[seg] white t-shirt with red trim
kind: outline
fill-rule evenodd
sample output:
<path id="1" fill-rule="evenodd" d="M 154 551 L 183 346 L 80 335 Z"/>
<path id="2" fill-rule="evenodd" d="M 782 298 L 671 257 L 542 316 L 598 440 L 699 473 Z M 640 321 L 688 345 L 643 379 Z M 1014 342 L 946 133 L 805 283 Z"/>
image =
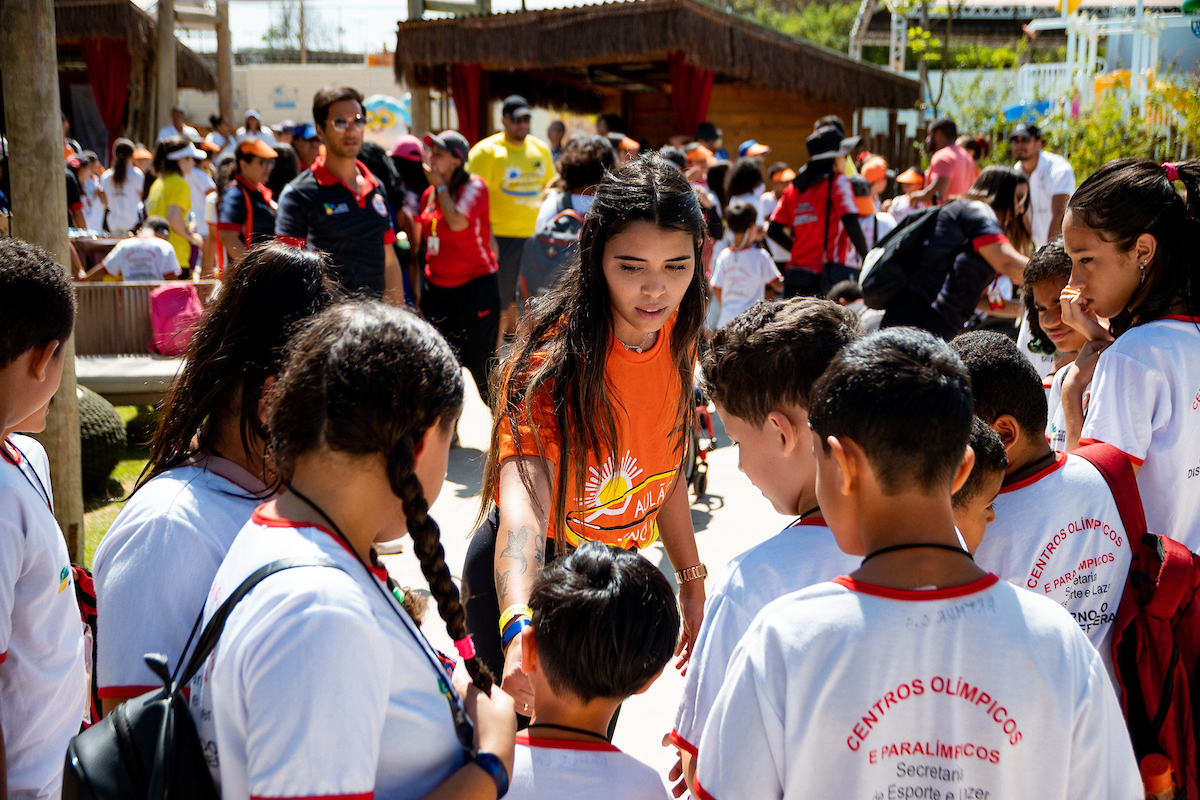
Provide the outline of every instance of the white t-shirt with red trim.
<path id="1" fill-rule="evenodd" d="M 1083 427 L 1081 444 L 1096 441 L 1109 443 L 1126 453 L 1140 467 L 1137 477 L 1149 531 L 1176 539 L 1194 551 L 1200 550 L 1200 318 L 1176 315 L 1135 327 L 1122 334 L 1099 358 L 1092 384 L 1087 418 Z"/>
<path id="2" fill-rule="evenodd" d="M 261 506 L 236 538 L 214 580 L 205 607 L 205 624 L 222 602 L 254 571 L 280 558 L 307 557 L 331 559 L 339 568 L 302 566 L 268 576 L 232 610 L 216 648 L 192 683 L 189 705 L 213 775 L 224 798 L 384 797 L 405 800 L 425 797 L 465 763 L 444 690 L 453 693 L 447 673 L 419 630 L 384 585 L 382 569 L 368 572 L 335 534 L 318 526 L 268 517 Z"/>
<path id="3" fill-rule="evenodd" d="M 661 777 L 654 769 L 610 744 L 602 741 L 580 741 L 533 737 L 522 731 L 517 736 L 513 772 L 506 800 L 616 800 L 667 800 L 669 795 Z"/>
<path id="4" fill-rule="evenodd" d="M 1120 511 L 1104 476 L 1085 458 L 1060 453 L 1053 465 L 1024 480 L 1002 488 L 994 503 L 995 521 L 989 525 L 974 558 L 979 565 L 1011 583 L 1050 598 L 1068 610 L 1100 654 L 1115 686 L 1111 647 L 1115 617 L 1132 559 L 1132 548 L 1122 522 Z"/>
<path id="5" fill-rule="evenodd" d="M 816 517 L 797 521 L 775 536 L 732 559 L 718 578 L 706 602 L 704 619 L 696 640 L 671 738 L 676 746 L 695 755 L 710 711 L 725 679 L 726 671 L 736 647 L 756 616 L 766 606 L 787 594 L 856 570 L 861 559 L 841 552 L 823 518 Z"/>
<path id="6" fill-rule="evenodd" d="M 60 797 L 65 753 L 71 738 L 78 733 L 88 705 L 83 628 L 66 544 L 52 511 L 52 493 L 47 455 L 41 445 L 31 438 L 15 435 L 8 439 L 17 452 L 14 462 L 6 451 L 0 458 L 0 727 L 3 731 L 9 800 L 47 800 Z"/>
<path id="7" fill-rule="evenodd" d="M 93 564 L 99 615 L 97 681 L 100 698 L 130 697 L 160 688 L 162 683 L 146 665 L 143 656 L 148 653 L 162 653 L 173 670 L 183 657 L 184 646 L 203 608 L 212 580 L 237 534 L 269 492 L 260 480 L 228 460 L 210 457 L 197 465 L 181 466 L 158 475 L 131 496 L 96 549 Z"/>
<path id="8" fill-rule="evenodd" d="M 834 796 L 860 799 L 985 800 L 1134 800 L 1142 797 L 1142 783 L 1119 706 L 1099 656 L 1069 615 L 1053 602 L 990 576 L 949 590 L 899 591 L 840 577 L 787 596 L 764 608 L 738 647 L 701 739 L 697 778 L 699 796 L 705 800 L 749 800 Z"/>

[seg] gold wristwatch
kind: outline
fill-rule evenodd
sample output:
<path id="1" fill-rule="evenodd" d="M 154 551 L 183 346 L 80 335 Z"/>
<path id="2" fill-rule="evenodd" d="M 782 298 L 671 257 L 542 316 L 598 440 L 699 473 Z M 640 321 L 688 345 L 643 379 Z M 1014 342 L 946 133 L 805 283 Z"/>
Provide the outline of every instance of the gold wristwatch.
<path id="1" fill-rule="evenodd" d="M 674 573 L 678 584 L 682 584 L 694 580 L 707 578 L 708 572 L 707 567 L 702 563 L 680 570 L 676 570 Z"/>

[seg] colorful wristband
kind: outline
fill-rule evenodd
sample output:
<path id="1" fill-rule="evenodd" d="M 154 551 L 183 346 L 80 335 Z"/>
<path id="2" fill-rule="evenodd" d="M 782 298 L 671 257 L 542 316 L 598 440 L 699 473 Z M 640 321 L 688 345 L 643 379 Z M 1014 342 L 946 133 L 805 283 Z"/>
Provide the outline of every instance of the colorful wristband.
<path id="1" fill-rule="evenodd" d="M 491 777 L 496 787 L 498 800 L 506 794 L 509 788 L 509 775 L 502 761 L 495 754 L 484 752 L 477 752 L 474 759 L 476 765 Z"/>
<path id="2" fill-rule="evenodd" d="M 523 616 L 531 619 L 533 611 L 528 605 L 514 604 L 504 610 L 499 619 L 499 628 L 502 633 L 515 618 Z"/>
<path id="3" fill-rule="evenodd" d="M 510 623 L 508 627 L 502 632 L 502 649 L 507 647 L 515 637 L 527 628 L 531 627 L 531 620 L 524 618 L 518 618 Z"/>

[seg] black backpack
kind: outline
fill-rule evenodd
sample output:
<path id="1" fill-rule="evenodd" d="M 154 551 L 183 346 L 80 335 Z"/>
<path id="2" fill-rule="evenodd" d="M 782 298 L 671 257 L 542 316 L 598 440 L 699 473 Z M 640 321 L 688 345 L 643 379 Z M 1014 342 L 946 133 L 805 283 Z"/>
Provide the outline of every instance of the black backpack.
<path id="1" fill-rule="evenodd" d="M 569 191 L 563 193 L 555 216 L 526 241 L 520 267 L 520 275 L 526 297 L 530 299 L 544 295 L 552 289 L 577 253 L 579 236 L 584 223 L 583 216 L 573 209 Z"/>
<path id="2" fill-rule="evenodd" d="M 204 629 L 182 674 L 171 675 L 164 655 L 146 654 L 145 662 L 163 682 L 163 688 L 129 700 L 72 740 L 67 752 L 62 796 L 64 800 L 166 800 L 218 800 L 218 796 L 183 691 L 212 651 L 234 606 L 267 576 L 290 568 L 312 566 L 340 568 L 327 559 L 292 558 L 275 561 L 254 572 L 225 600 Z M 185 654 L 201 622 L 199 618 L 184 649 Z"/>
<path id="3" fill-rule="evenodd" d="M 912 277 L 921 266 L 921 255 L 925 244 L 934 231 L 937 223 L 940 207 L 934 207 L 913 211 L 894 229 L 885 236 L 865 257 L 859 278 L 865 305 L 873 309 L 886 309 L 889 303 L 907 287 Z"/>

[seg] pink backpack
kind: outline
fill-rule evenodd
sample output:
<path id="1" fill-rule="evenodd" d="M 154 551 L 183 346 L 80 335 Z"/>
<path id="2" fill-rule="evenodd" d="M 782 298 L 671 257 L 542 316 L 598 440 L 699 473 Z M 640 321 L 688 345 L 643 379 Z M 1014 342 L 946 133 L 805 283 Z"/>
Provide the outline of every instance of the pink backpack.
<path id="1" fill-rule="evenodd" d="M 153 336 L 148 349 L 152 353 L 157 353 L 166 356 L 180 356 L 185 352 L 204 310 L 195 286 L 187 282 L 172 282 L 153 289 L 150 293 L 150 313 Z"/>

